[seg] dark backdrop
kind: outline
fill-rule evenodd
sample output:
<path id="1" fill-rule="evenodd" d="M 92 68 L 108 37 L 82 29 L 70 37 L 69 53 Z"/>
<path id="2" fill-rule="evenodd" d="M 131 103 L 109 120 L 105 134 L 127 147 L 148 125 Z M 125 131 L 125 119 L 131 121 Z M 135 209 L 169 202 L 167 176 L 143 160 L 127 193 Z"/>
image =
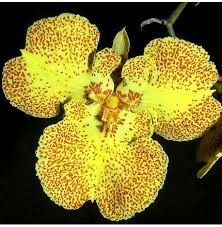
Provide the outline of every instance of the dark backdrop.
<path id="1" fill-rule="evenodd" d="M 1 132 L 0 139 L 0 223 L 112 223 L 102 217 L 95 203 L 87 202 L 83 207 L 76 211 L 68 211 L 54 204 L 44 193 L 36 176 L 34 167 L 36 162 L 35 151 L 37 147 L 38 139 L 45 127 L 58 121 L 62 116 L 51 119 L 40 119 L 29 116 L 11 106 L 0 91 L 0 128 Z M 0 68 L 2 69 L 4 62 L 20 54 L 19 49 L 24 49 L 26 29 L 35 21 L 44 17 L 54 16 L 64 12 L 72 12 L 84 16 L 97 25 L 101 33 L 99 49 L 112 44 L 112 40 L 117 31 L 126 26 L 131 42 L 130 57 L 142 54 L 144 46 L 152 39 L 158 37 L 163 37 L 167 35 L 165 28 L 157 24 L 146 27 L 144 32 L 140 32 L 140 23 L 147 18 L 154 17 L 166 18 L 178 3 L 0 3 Z M 220 160 L 209 174 L 202 180 L 196 179 L 195 174 L 200 166 L 195 161 L 195 151 L 199 140 L 188 142 L 171 142 L 155 136 L 169 156 L 170 160 L 166 182 L 157 199 L 148 209 L 129 220 L 120 223 L 222 223 L 222 160 Z M 175 25 L 176 34 L 180 37 L 201 45 L 209 52 L 219 71 L 222 72 L 222 50 L 221 23 L 222 3 L 201 3 L 197 6 L 190 2 L 181 17 Z"/>

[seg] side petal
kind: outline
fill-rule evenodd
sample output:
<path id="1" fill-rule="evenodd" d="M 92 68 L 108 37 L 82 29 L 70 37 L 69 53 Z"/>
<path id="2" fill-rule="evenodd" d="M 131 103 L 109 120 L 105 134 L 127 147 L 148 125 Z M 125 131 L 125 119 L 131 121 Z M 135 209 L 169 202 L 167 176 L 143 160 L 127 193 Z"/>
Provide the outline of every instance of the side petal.
<path id="1" fill-rule="evenodd" d="M 3 74 L 2 87 L 6 97 L 10 102 L 14 106 L 28 114 L 37 117 L 52 117 L 57 115 L 59 111 L 59 101 L 54 92 L 50 92 L 51 87 L 46 86 L 39 89 L 38 86 L 32 88 L 32 82 L 37 83 L 34 76 L 33 76 L 28 72 L 25 61 L 22 57 L 18 57 L 12 59 L 6 63 L 3 70 Z M 35 78 L 38 80 L 38 77 Z M 26 79 L 29 78 L 29 81 Z"/>
<path id="2" fill-rule="evenodd" d="M 109 48 L 105 48 L 97 53 L 96 54 L 93 61 L 91 71 L 92 75 L 90 79 L 90 83 L 86 88 L 86 93 L 89 98 L 97 102 L 98 103 L 102 102 L 111 95 L 114 89 L 114 85 L 113 81 L 111 77 L 112 72 L 119 66 L 121 62 L 121 58 L 113 49 Z"/>
<path id="3" fill-rule="evenodd" d="M 203 48 L 186 41 L 175 38 L 166 38 L 162 39 L 156 39 L 146 46 L 144 55 L 130 60 L 125 64 L 122 71 L 123 81 L 117 89 L 117 93 L 122 101 L 131 105 L 136 105 L 138 109 L 147 110 L 156 119 L 155 132 L 168 139 L 181 141 L 196 138 L 201 135 L 209 127 L 216 122 L 222 109 L 220 103 L 213 99 L 211 87 L 216 82 L 218 75 L 215 65 L 209 61 L 209 56 Z"/>
<path id="4" fill-rule="evenodd" d="M 157 76 L 152 77 L 151 84 L 161 89 L 166 91 L 166 93 L 162 92 L 160 96 L 165 103 L 156 108 L 158 119 L 158 123 L 156 126 L 156 132 L 166 138 L 174 140 L 188 140 L 196 138 L 202 135 L 204 131 L 218 120 L 221 110 L 221 105 L 211 95 L 210 89 L 214 84 L 218 77 L 218 73 L 213 62 L 209 61 L 209 55 L 203 48 L 192 43 L 176 38 L 169 37 L 162 39 L 157 39 L 149 43 L 145 49 L 145 57 L 154 59 L 157 69 Z M 164 95 L 165 99 L 161 96 Z"/>
<path id="5" fill-rule="evenodd" d="M 87 19 L 78 15 L 70 14 L 61 14 L 60 16 L 43 19 L 36 22 L 28 29 L 26 40 L 26 48 L 22 52 L 22 57 L 12 59 L 6 63 L 3 72 L 3 91 L 12 104 L 28 114 L 38 117 L 52 117 L 58 114 L 59 104 L 64 102 L 71 97 L 79 98 L 83 98 L 84 92 L 84 86 L 89 83 L 88 65 L 89 55 L 96 50 L 99 38 L 99 32 L 95 25 L 91 25 Z"/>
<path id="6" fill-rule="evenodd" d="M 200 137 L 211 125 L 215 124 L 219 117 L 222 110 L 221 108 L 221 104 L 216 100 L 212 97 L 208 97 L 198 104 L 190 107 L 185 111 L 181 113 L 178 111 L 173 117 L 166 113 L 160 114 L 158 116 L 157 123 L 155 126 L 155 132 L 160 135 L 169 140 L 182 141 L 191 140 Z"/>
<path id="7" fill-rule="evenodd" d="M 154 61 L 158 72 L 151 79 L 150 83 L 154 86 L 159 87 L 163 87 L 178 90 L 176 89 L 181 89 L 189 91 L 196 92 L 202 90 L 210 89 L 214 84 L 217 81 L 218 75 L 215 64 L 209 60 L 210 58 L 208 54 L 202 47 L 187 41 L 173 37 L 169 37 L 161 39 L 156 39 L 150 42 L 146 47 L 143 55 L 147 58 L 152 58 Z"/>
<path id="8" fill-rule="evenodd" d="M 88 94 L 88 87 L 99 87 L 103 95 L 101 99 L 106 97 L 113 89 L 113 83 L 110 77 L 111 72 L 117 67 L 120 57 L 108 49 L 97 54 L 92 67 L 93 55 L 97 47 L 99 36 L 99 32 L 95 25 L 90 24 L 87 19 L 78 15 L 70 14 L 61 14 L 59 16 L 40 20 L 34 23 L 28 30 L 26 42 L 26 47 L 22 52 L 22 56 L 11 60 L 6 63 L 3 72 L 3 90 L 7 98 L 15 106 L 26 113 L 38 117 L 52 117 L 57 115 L 59 111 L 59 105 L 64 103 L 73 98 L 84 100 Z M 98 71 L 102 72 L 98 76 Z"/>
<path id="9" fill-rule="evenodd" d="M 126 147 L 121 145 L 118 146 L 110 159 L 107 159 L 104 163 L 104 174 L 101 178 L 101 181 L 97 198 L 97 203 L 103 216 L 111 220 L 116 221 L 124 219 L 129 219 L 137 213 L 142 211 L 150 205 L 156 198 L 159 190 L 162 188 L 167 170 L 168 160 L 167 156 L 162 149 L 162 147 L 155 141 L 151 139 L 140 138 Z M 108 145 L 104 145 L 103 149 L 108 151 L 109 149 Z"/>

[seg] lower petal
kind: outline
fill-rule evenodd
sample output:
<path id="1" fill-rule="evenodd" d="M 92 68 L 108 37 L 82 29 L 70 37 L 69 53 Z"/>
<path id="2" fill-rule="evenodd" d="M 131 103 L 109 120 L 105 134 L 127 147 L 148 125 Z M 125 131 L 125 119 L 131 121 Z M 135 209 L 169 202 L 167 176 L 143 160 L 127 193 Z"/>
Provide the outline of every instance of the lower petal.
<path id="1" fill-rule="evenodd" d="M 126 147 L 121 146 L 117 147 L 119 155 L 116 157 L 114 152 L 111 158 L 104 163 L 104 174 L 101 179 L 99 190 L 97 197 L 97 203 L 103 216 L 111 220 L 116 221 L 124 219 L 128 219 L 135 215 L 135 213 L 143 211 L 146 208 L 156 199 L 158 192 L 162 187 L 166 176 L 168 162 L 168 158 L 159 144 L 152 139 L 140 138 Z M 109 149 L 104 147 L 104 150 Z"/>
<path id="2" fill-rule="evenodd" d="M 44 132 L 39 141 L 39 146 L 36 152 L 38 159 L 36 166 L 37 175 L 46 194 L 57 204 L 67 209 L 76 209 L 82 206 L 87 200 L 91 199 L 94 194 L 94 190 L 95 186 L 97 169 L 95 162 L 98 148 L 96 139 L 99 137 L 100 133 L 96 126 L 98 123 L 94 116 L 98 109 L 96 105 L 88 106 L 77 100 L 71 100 L 69 103 L 65 104 L 65 119 L 54 125 L 47 127 Z"/>
<path id="3" fill-rule="evenodd" d="M 40 140 L 39 147 L 37 151 L 37 156 L 39 159 L 36 165 L 37 176 L 39 177 L 42 186 L 45 192 L 50 198 L 53 201 L 57 204 L 67 209 L 76 209 L 80 207 L 88 200 L 90 188 L 86 178 L 90 173 L 90 169 L 85 162 L 90 152 L 84 149 L 86 143 L 82 137 L 78 135 L 77 129 L 70 123 L 65 122 L 61 122 L 56 125 L 51 126 L 45 129 L 44 133 Z"/>
<path id="4" fill-rule="evenodd" d="M 162 187 L 167 172 L 168 158 L 159 144 L 150 138 L 141 137 L 129 142 L 120 140 L 115 137 L 105 137 L 97 127 L 99 122 L 95 117 L 95 114 L 98 110 L 97 105 L 85 105 L 78 101 L 71 100 L 65 107 L 65 116 L 64 120 L 55 125 L 50 126 L 46 128 L 39 142 L 39 146 L 37 152 L 38 161 L 36 165 L 37 175 L 46 194 L 57 204 L 67 209 L 76 209 L 82 206 L 87 200 L 96 201 L 104 217 L 116 221 L 129 218 L 148 207 L 156 199 L 158 192 Z M 135 135 L 141 136 L 140 133 Z"/>

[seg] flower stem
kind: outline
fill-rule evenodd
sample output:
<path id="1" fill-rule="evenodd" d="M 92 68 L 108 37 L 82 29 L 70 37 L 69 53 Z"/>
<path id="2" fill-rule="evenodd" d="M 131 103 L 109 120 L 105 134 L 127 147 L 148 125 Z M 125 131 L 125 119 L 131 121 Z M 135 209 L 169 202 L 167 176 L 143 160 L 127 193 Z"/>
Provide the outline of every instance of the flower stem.
<path id="1" fill-rule="evenodd" d="M 170 35 L 175 37 L 176 36 L 175 33 L 173 26 L 174 24 L 177 20 L 185 8 L 188 2 L 184 2 L 180 3 L 177 7 L 172 13 L 166 21 L 166 24 L 165 25 L 168 31 L 168 32 Z"/>
<path id="2" fill-rule="evenodd" d="M 161 20 L 157 18 L 150 18 L 146 20 L 141 23 L 141 30 L 146 25 L 153 23 L 157 23 L 162 24 L 166 27 L 169 34 L 169 35 L 175 37 L 176 35 L 173 26 L 174 24 L 177 20 L 185 8 L 188 3 L 189 2 L 181 2 L 171 14 L 168 19 L 162 20 Z"/>
<path id="3" fill-rule="evenodd" d="M 188 3 L 189 2 L 184 2 L 180 3 L 177 7 L 172 13 L 167 20 L 168 23 L 172 25 L 174 24 L 181 14 L 185 8 Z"/>

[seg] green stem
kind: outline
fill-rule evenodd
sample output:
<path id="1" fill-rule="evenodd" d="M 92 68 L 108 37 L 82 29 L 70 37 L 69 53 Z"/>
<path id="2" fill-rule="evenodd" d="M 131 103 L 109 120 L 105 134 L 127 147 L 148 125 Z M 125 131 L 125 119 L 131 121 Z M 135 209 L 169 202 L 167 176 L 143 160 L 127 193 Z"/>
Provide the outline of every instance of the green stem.
<path id="1" fill-rule="evenodd" d="M 173 26 L 173 25 L 177 20 L 185 8 L 187 6 L 188 2 L 184 2 L 180 3 L 177 7 L 172 13 L 167 20 L 167 22 Z"/>
<path id="2" fill-rule="evenodd" d="M 166 27 L 170 36 L 175 37 L 176 37 L 176 36 L 173 26 L 174 24 L 177 20 L 185 8 L 188 3 L 189 2 L 184 2 L 180 3 L 177 7 L 172 13 L 167 20 L 164 21 L 164 24 Z"/>
<path id="3" fill-rule="evenodd" d="M 173 26 L 174 24 L 177 20 L 185 8 L 187 6 L 188 2 L 181 2 L 177 7 L 171 14 L 168 19 L 164 20 L 161 20 L 157 18 L 151 18 L 146 20 L 141 23 L 141 28 L 142 30 L 143 26 L 153 23 L 157 23 L 162 24 L 166 27 L 168 32 L 170 36 L 175 37 L 176 37 L 176 35 Z"/>
<path id="4" fill-rule="evenodd" d="M 165 25 L 170 36 L 175 37 L 176 37 L 176 35 L 172 24 L 171 24 L 166 21 L 164 21 L 164 25 Z"/>

